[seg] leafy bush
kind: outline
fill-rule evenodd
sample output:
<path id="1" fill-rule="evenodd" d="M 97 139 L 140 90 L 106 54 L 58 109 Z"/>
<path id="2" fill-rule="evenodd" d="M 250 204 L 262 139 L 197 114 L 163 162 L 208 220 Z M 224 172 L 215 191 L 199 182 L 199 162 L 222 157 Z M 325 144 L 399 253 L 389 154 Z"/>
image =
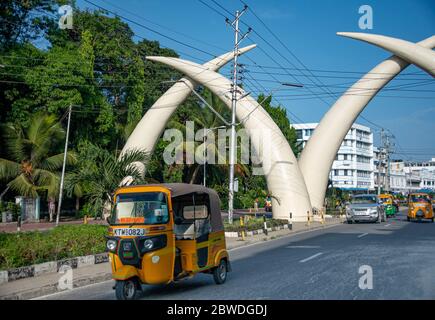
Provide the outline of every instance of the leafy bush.
<path id="1" fill-rule="evenodd" d="M 17 233 L 0 233 L 0 268 L 1 270 L 68 258 L 93 254 L 100 253 L 105 251 L 105 239 L 104 237 L 107 233 L 107 226 L 97 225 L 70 225 L 68 226 L 60 226 L 47 231 L 37 231 Z"/>

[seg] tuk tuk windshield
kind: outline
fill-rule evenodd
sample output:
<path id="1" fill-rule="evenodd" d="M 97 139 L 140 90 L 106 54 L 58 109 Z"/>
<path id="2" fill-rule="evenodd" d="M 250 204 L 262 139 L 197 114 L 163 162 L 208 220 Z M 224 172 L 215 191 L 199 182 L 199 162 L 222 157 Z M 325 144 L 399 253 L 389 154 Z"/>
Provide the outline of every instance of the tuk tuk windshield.
<path id="1" fill-rule="evenodd" d="M 132 223 L 141 224 L 166 224 L 169 220 L 169 216 L 166 195 L 161 192 L 148 192 L 146 193 L 126 193 L 117 195 L 113 218 L 116 224 L 128 224 Z"/>
<path id="2" fill-rule="evenodd" d="M 410 196 L 410 202 L 425 202 L 430 203 L 430 199 L 428 195 L 416 194 L 414 194 Z"/>
<path id="3" fill-rule="evenodd" d="M 383 196 L 379 197 L 380 202 L 384 204 L 392 204 L 391 198 L 389 197 L 381 197 Z"/>

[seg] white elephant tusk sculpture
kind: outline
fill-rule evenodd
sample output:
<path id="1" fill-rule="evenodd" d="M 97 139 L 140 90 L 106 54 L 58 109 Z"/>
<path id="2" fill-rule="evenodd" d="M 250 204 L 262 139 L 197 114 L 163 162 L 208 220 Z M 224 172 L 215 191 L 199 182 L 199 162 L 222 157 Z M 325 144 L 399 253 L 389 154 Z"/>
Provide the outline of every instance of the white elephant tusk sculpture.
<path id="1" fill-rule="evenodd" d="M 396 76 L 410 64 L 400 57 L 392 56 L 379 64 L 365 75 L 343 94 L 327 112 L 322 119 L 304 148 L 299 159 L 299 166 L 305 180 L 312 206 L 316 208 L 323 207 L 324 199 L 329 175 L 333 162 L 343 140 L 349 130 L 359 115 L 376 94 Z M 435 47 L 435 35 L 415 44 L 420 47 L 431 49 Z"/>
<path id="2" fill-rule="evenodd" d="M 372 34 L 363 33 L 341 32 L 337 32 L 338 35 L 366 42 L 380 47 L 409 62 L 414 64 L 435 77 L 435 52 L 429 48 L 425 48 L 418 44 L 403 40 L 385 36 Z"/>
<path id="3" fill-rule="evenodd" d="M 136 149 L 143 150 L 151 154 L 154 150 L 156 144 L 163 132 L 168 121 L 179 105 L 183 103 L 191 93 L 191 91 L 197 85 L 188 78 L 183 78 L 183 83 L 176 83 L 169 89 L 155 102 L 138 123 L 125 144 L 120 154 L 121 158 L 127 150 Z M 214 71 L 218 70 L 234 58 L 234 50 L 215 58 L 201 66 L 205 69 L 209 69 Z M 239 49 L 239 55 L 246 53 L 256 47 L 256 45 L 252 45 Z M 120 184 L 124 185 L 132 183 L 132 177 L 127 177 Z M 144 166 L 140 163 L 133 163 L 142 172 L 144 172 Z"/>
<path id="4" fill-rule="evenodd" d="M 245 127 L 250 135 L 260 131 L 264 138 L 269 135 L 263 145 L 259 139 L 250 139 L 257 153 L 263 160 L 263 168 L 265 172 L 268 188 L 272 195 L 273 218 L 288 219 L 292 212 L 293 221 L 307 221 L 307 212 L 311 212 L 311 206 L 306 187 L 296 159 L 287 141 L 279 128 L 265 110 L 259 105 L 257 101 L 245 93 L 243 89 L 237 88 L 243 98 L 238 101 L 236 113 L 238 121 L 243 119 Z M 231 109 L 231 98 L 228 94 L 233 85 L 227 78 L 213 71 L 205 70 L 203 66 L 186 60 L 164 57 L 147 57 L 148 60 L 160 62 L 172 67 L 186 75 L 194 81 L 202 84 L 208 88 L 222 100 Z M 265 145 L 270 146 L 270 153 L 259 151 L 264 149 Z"/>

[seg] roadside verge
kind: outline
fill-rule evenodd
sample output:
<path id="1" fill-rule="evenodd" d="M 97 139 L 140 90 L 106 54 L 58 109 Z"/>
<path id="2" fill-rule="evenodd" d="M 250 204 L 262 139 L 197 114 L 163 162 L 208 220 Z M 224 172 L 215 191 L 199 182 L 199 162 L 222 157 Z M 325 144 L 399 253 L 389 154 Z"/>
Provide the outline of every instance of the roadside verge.
<path id="1" fill-rule="evenodd" d="M 111 270 L 106 252 L 101 254 L 73 258 L 60 261 L 48 262 L 43 264 L 26 267 L 26 271 L 18 271 L 12 272 L 14 280 L 0 284 L 0 300 L 11 299 L 15 300 L 20 299 L 30 299 L 63 291 L 66 289 L 62 284 L 65 274 L 62 269 L 63 264 L 71 267 L 73 271 L 72 287 L 76 288 L 109 280 L 111 279 Z M 252 235 L 243 241 L 238 238 L 226 237 L 227 247 L 229 251 L 256 244 L 280 238 L 331 227 L 341 223 L 341 219 L 327 219 L 325 225 L 315 221 L 309 225 L 305 223 L 293 223 L 293 230 L 285 229 L 269 232 L 267 236 L 263 234 Z M 29 277 L 25 277 L 26 273 Z"/>

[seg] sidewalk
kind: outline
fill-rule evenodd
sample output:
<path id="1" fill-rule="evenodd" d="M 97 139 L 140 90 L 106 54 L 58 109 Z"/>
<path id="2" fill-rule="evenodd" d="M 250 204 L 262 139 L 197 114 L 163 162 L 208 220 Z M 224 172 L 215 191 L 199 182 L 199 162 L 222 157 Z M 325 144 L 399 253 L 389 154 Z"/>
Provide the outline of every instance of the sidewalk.
<path id="1" fill-rule="evenodd" d="M 55 222 L 42 221 L 44 222 L 28 222 L 30 223 L 24 222 L 21 226 L 21 231 L 35 231 L 37 230 L 42 231 L 51 229 L 55 227 Z M 5 232 L 10 233 L 17 232 L 17 222 L 9 222 L 7 223 L 0 223 L 0 232 Z M 83 219 L 76 219 L 72 220 L 60 221 L 60 225 L 70 225 L 83 224 Z M 95 221 L 93 218 L 88 218 L 88 224 L 98 224 L 107 225 L 106 221 L 100 219 Z"/>
<path id="2" fill-rule="evenodd" d="M 52 273 L 36 277 L 18 280 L 6 283 L 0 285 L 0 300 L 9 299 L 30 299 L 58 292 L 58 283 L 60 279 L 64 274 L 56 273 Z M 227 248 L 229 250 L 260 242 L 271 240 L 282 237 L 307 231 L 321 229 L 340 224 L 341 220 L 336 218 L 326 219 L 324 226 L 318 222 L 312 222 L 309 227 L 304 222 L 297 223 L 293 223 L 293 230 L 285 229 L 271 232 L 267 235 L 261 234 L 248 237 L 243 241 L 239 238 L 226 238 Z M 109 263 L 102 263 L 75 269 L 73 269 L 73 286 L 74 288 L 105 281 L 111 279 L 111 269 Z"/>

